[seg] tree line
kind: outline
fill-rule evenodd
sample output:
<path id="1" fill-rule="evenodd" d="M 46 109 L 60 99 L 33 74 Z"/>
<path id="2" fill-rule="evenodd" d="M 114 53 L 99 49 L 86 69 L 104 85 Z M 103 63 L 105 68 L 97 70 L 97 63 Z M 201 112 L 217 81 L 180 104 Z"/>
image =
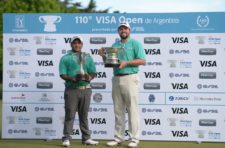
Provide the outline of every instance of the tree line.
<path id="1" fill-rule="evenodd" d="M 3 62 L 2 64 L 3 54 L 3 23 L 2 21 L 3 13 L 108 13 L 110 9 L 111 8 L 107 8 L 103 10 L 96 10 L 97 6 L 95 0 L 90 0 L 88 6 L 84 7 L 81 2 L 77 2 L 74 0 L 0 0 L 0 14 L 1 12 L 0 19 L 0 46 L 0 73 L 1 79 L 0 77 L 0 82 L 2 82 Z M 119 11 L 114 11 L 114 13 L 119 13 Z"/>

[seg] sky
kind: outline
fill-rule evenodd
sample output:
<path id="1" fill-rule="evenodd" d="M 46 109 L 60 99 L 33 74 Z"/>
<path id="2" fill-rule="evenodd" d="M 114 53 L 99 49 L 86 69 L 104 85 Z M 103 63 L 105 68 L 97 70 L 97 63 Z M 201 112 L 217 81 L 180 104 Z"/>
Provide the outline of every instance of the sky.
<path id="1" fill-rule="evenodd" d="M 111 13 L 117 10 L 119 10 L 122 14 L 123 12 L 130 13 L 150 13 L 171 12 L 225 12 L 225 0 L 95 0 L 97 5 L 97 10 L 103 10 L 107 8 L 111 8 L 109 12 Z M 76 2 L 81 2 L 83 6 L 87 6 L 90 0 L 73 0 Z"/>

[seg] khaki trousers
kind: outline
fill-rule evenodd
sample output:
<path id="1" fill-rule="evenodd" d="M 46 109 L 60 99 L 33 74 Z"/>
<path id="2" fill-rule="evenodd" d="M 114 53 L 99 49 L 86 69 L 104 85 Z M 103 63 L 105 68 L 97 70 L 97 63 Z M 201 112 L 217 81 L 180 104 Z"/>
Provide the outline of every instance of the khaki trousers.
<path id="1" fill-rule="evenodd" d="M 140 122 L 139 113 L 138 102 L 139 79 L 138 74 L 129 74 L 131 75 L 118 76 L 114 76 L 112 79 L 112 96 L 114 105 L 115 123 L 115 138 L 117 138 L 121 140 L 124 140 L 125 128 L 125 113 L 127 110 L 128 115 L 129 135 L 132 140 L 137 140 L 138 142 L 139 136 L 139 130 Z"/>

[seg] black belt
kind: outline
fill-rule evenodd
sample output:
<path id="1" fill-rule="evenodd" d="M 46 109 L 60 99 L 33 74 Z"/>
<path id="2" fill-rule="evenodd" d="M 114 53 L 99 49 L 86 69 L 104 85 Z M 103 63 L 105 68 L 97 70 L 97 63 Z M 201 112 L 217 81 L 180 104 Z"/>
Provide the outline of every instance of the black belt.
<path id="1" fill-rule="evenodd" d="M 87 89 L 91 88 L 90 84 L 89 84 L 85 86 L 70 87 L 67 88 L 78 89 Z"/>
<path id="2" fill-rule="evenodd" d="M 121 77 L 122 76 L 130 75 L 133 74 L 137 74 L 135 73 L 130 73 L 128 74 L 116 74 L 115 76 Z"/>

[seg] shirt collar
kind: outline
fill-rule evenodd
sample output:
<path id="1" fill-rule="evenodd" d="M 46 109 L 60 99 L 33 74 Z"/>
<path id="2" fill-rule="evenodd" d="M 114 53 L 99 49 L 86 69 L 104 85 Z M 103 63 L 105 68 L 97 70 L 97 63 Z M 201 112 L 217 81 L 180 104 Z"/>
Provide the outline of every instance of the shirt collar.
<path id="1" fill-rule="evenodd" d="M 75 51 L 74 53 L 72 48 L 68 53 L 71 54 L 75 54 Z M 81 53 L 82 53 L 82 52 L 81 51 Z"/>
<path id="2" fill-rule="evenodd" d="M 121 44 L 125 44 L 129 42 L 130 42 L 131 39 L 130 36 L 129 36 L 126 42 L 123 43 L 123 41 L 122 43 L 120 39 L 120 42 Z"/>

